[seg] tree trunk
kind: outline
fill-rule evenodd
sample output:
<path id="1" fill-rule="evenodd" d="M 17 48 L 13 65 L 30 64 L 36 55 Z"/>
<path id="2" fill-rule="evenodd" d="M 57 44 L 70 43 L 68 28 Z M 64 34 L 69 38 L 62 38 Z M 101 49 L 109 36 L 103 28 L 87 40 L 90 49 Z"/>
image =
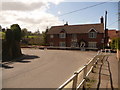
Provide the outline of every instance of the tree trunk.
<path id="1" fill-rule="evenodd" d="M 13 52 L 14 58 L 19 57 L 22 55 L 21 49 L 20 46 L 20 42 L 16 41 L 14 41 L 13 47 L 12 51 L 13 49 Z"/>

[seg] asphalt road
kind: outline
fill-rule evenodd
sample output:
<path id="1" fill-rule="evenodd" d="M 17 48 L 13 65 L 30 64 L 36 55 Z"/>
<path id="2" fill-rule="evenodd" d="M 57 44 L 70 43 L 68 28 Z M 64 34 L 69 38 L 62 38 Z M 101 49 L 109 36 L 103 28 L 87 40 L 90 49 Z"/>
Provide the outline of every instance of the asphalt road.
<path id="1" fill-rule="evenodd" d="M 27 54 L 26 58 L 22 61 L 11 63 L 13 64 L 9 64 L 9 68 L 3 68 L 3 76 L 2 80 L 3 84 L 3 88 L 57 88 L 73 75 L 74 71 L 76 71 L 82 67 L 92 58 L 97 54 L 97 52 L 87 51 L 89 52 L 83 51 L 76 51 L 58 50 L 49 50 L 31 49 L 22 49 L 22 52 L 25 54 Z"/>

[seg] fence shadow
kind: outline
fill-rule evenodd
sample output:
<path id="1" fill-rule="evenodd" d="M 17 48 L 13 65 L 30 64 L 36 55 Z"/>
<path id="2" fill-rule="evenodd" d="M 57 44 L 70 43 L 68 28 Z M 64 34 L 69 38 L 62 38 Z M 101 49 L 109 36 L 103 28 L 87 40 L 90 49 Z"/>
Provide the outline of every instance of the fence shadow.
<path id="1" fill-rule="evenodd" d="M 27 63 L 31 62 L 31 61 L 19 60 L 15 62 L 19 62 L 22 63 Z"/>

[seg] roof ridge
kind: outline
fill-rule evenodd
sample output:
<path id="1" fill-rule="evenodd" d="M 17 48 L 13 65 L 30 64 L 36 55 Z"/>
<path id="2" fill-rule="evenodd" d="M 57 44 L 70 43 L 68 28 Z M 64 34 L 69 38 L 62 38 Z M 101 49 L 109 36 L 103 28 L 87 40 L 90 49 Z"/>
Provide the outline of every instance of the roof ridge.
<path id="1" fill-rule="evenodd" d="M 83 24 L 71 25 L 63 26 L 65 25 L 53 26 L 51 27 L 62 27 L 65 26 L 63 27 L 74 26 L 78 26 L 91 25 L 100 25 L 104 23 L 96 23 L 94 24 Z"/>
<path id="2" fill-rule="evenodd" d="M 107 31 L 118 31 L 115 29 L 110 29 Z"/>

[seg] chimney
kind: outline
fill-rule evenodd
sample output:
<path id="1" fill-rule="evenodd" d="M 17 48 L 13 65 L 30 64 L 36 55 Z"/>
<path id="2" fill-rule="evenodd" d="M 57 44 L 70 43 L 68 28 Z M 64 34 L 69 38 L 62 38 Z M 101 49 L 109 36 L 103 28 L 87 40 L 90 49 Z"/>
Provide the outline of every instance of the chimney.
<path id="1" fill-rule="evenodd" d="M 101 16 L 100 21 L 102 23 L 104 23 L 104 20 L 103 16 Z"/>
<path id="2" fill-rule="evenodd" d="M 68 22 L 67 21 L 65 25 L 64 23 L 64 26 L 68 26 Z"/>

